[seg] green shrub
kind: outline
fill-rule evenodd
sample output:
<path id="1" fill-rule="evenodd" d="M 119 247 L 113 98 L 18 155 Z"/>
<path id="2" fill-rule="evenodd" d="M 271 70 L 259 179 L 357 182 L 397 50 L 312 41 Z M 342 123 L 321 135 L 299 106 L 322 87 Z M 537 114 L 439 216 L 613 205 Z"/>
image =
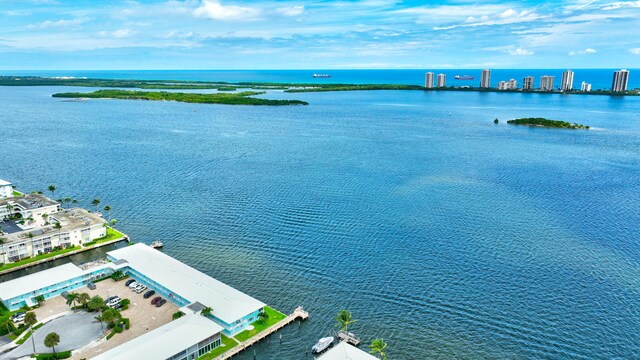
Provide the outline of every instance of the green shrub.
<path id="1" fill-rule="evenodd" d="M 122 321 L 125 327 L 125 329 L 129 330 L 130 326 L 130 320 L 127 318 L 123 318 Z"/>
<path id="2" fill-rule="evenodd" d="M 109 333 L 106 338 L 108 340 L 112 338 L 116 333 L 115 329 Z"/>
<path id="3" fill-rule="evenodd" d="M 8 319 L 1 324 L 0 325 L 0 336 L 4 336 L 11 332 L 15 331 L 15 327 L 13 323 L 10 319 Z"/>
<path id="4" fill-rule="evenodd" d="M 59 352 L 55 354 L 51 353 L 40 354 L 36 356 L 36 360 L 51 360 L 62 359 L 66 359 L 71 357 L 71 351 L 66 351 L 62 352 Z"/>

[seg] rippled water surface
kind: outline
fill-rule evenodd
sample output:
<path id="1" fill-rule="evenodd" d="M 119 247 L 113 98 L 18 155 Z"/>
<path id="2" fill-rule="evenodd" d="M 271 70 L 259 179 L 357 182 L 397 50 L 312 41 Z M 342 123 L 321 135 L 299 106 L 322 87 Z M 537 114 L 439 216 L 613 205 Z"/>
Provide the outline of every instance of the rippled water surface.
<path id="1" fill-rule="evenodd" d="M 309 322 L 291 326 L 255 348 L 257 359 L 309 359 L 305 352 L 319 339 L 335 329 L 335 314 L 342 308 L 350 309 L 359 321 L 351 329 L 365 340 L 383 336 L 388 343 L 390 359 L 461 358 L 631 358 L 640 356 L 640 98 L 483 93 L 359 92 L 304 94 L 269 93 L 266 97 L 306 99 L 308 107 L 254 107 L 112 100 L 64 102 L 49 95 L 70 88 L 0 88 L 0 177 L 14 182 L 22 191 L 44 190 L 49 183 L 57 184 L 59 195 L 77 197 L 88 207 L 94 196 L 111 205 L 120 228 L 138 242 L 164 241 L 167 253 L 287 313 L 302 304 L 312 313 Z M 504 124 L 504 119 L 542 115 L 592 125 L 592 131 L 562 130 L 520 127 Z M 253 349 L 238 359 L 253 359 Z"/>

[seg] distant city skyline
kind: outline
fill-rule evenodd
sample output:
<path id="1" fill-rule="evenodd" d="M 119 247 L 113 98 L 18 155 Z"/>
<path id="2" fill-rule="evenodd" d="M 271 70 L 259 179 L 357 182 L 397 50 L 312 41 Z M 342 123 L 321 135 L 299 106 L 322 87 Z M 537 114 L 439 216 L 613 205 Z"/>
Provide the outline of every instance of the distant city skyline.
<path id="1" fill-rule="evenodd" d="M 640 42 L 629 31 L 640 26 L 640 1 L 491 1 L 479 3 L 464 1 L 401 1 L 386 0 L 338 1 L 302 1 L 276 0 L 261 2 L 228 0 L 114 1 L 97 3 L 89 0 L 5 0 L 0 3 L 0 69 L 334 69 L 486 69 L 569 68 L 574 70 L 588 68 L 635 68 L 640 61 Z"/>

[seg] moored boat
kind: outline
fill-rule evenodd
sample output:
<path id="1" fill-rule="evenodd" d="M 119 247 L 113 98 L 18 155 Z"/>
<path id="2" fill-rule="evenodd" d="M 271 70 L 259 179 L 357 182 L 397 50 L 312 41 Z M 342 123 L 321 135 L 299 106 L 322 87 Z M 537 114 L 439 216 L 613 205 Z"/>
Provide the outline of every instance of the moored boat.
<path id="1" fill-rule="evenodd" d="M 315 78 L 331 78 L 331 75 L 329 74 L 324 74 L 314 73 L 313 76 Z"/>
<path id="2" fill-rule="evenodd" d="M 316 354 L 317 354 L 321 353 L 327 349 L 332 345 L 334 341 L 334 337 L 324 337 L 326 338 L 321 338 L 312 348 L 312 352 Z"/>
<path id="3" fill-rule="evenodd" d="M 163 248 L 163 246 L 164 246 L 162 242 L 158 240 L 154 241 L 150 244 L 150 247 L 157 249 Z"/>

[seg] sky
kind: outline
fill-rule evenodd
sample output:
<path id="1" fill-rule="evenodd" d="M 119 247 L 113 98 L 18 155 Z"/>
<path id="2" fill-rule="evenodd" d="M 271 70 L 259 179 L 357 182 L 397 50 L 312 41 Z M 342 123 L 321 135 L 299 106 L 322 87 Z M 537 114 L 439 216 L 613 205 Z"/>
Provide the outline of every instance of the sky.
<path id="1" fill-rule="evenodd" d="M 59 70 L 230 69 L 369 69 L 556 68 L 639 68 L 640 61 L 640 1 L 583 0 L 561 1 L 485 1 L 451 0 L 447 1 L 341 0 L 323 0 L 307 1 L 285 0 L 258 1 L 236 0 L 135 1 L 127 0 L 0 0 L 0 70 Z"/>

